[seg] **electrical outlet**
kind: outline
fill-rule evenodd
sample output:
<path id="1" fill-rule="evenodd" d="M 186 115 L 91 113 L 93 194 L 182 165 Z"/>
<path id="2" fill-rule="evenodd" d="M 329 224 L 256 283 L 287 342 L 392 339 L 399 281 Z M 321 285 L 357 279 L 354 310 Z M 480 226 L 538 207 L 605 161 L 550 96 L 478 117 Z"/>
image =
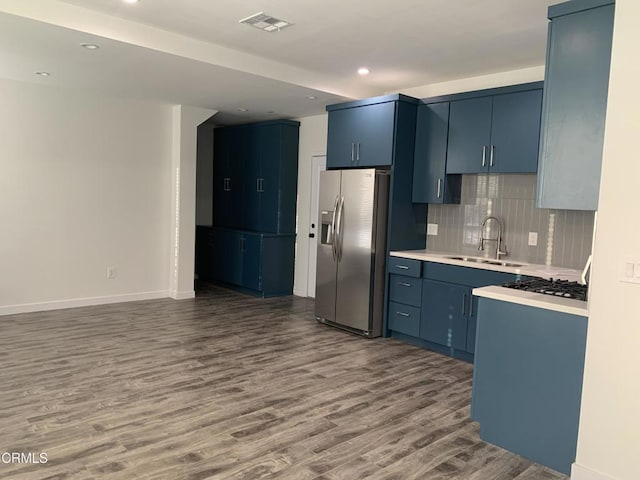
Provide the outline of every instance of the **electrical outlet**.
<path id="1" fill-rule="evenodd" d="M 107 279 L 115 279 L 116 277 L 116 268 L 114 267 L 107 267 L 107 269 L 106 273 Z"/>
<path id="2" fill-rule="evenodd" d="M 438 224 L 427 223 L 427 235 L 433 236 L 437 236 L 438 234 Z"/>
<path id="3" fill-rule="evenodd" d="M 536 232 L 529 232 L 528 239 L 528 245 L 531 246 L 537 246 L 538 240 L 538 233 Z"/>

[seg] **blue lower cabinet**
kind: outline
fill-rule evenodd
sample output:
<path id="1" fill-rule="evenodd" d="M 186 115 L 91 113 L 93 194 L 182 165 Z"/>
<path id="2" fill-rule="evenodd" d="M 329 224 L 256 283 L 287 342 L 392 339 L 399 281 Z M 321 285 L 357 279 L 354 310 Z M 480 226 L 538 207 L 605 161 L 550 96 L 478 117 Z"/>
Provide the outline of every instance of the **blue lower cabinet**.
<path id="1" fill-rule="evenodd" d="M 472 418 L 480 423 L 481 438 L 568 475 L 576 453 L 587 330 L 587 318 L 553 311 L 484 298 L 478 298 L 478 317 L 471 413 Z"/>
<path id="2" fill-rule="evenodd" d="M 420 308 L 393 302 L 389 302 L 389 327 L 391 330 L 415 337 L 419 335 L 421 313 Z"/>
<path id="3" fill-rule="evenodd" d="M 213 280 L 257 296 L 265 296 L 292 295 L 293 287 L 295 234 L 268 234 L 243 231 L 213 227 Z"/>
<path id="4" fill-rule="evenodd" d="M 423 280 L 422 285 L 422 306 L 420 328 L 420 338 L 440 345 L 464 351 L 467 343 L 467 326 L 471 297 L 469 288 L 437 281 Z"/>
<path id="5" fill-rule="evenodd" d="M 515 280 L 520 277 L 513 274 L 416 260 L 399 257 L 389 257 L 389 278 L 388 329 L 391 335 L 404 341 L 467 361 L 473 361 L 476 343 L 477 315 L 478 299 L 472 295 L 473 288 L 491 285 L 497 285 Z M 420 319 L 416 323 L 416 315 Z"/>

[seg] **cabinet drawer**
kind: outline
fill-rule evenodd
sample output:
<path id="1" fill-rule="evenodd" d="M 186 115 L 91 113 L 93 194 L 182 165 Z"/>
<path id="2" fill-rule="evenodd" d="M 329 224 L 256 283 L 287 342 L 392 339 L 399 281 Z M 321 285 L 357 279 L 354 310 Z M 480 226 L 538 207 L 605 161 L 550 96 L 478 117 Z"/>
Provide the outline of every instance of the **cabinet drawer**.
<path id="1" fill-rule="evenodd" d="M 419 337 L 420 321 L 420 308 L 410 306 L 394 302 L 389 302 L 389 311 L 388 313 L 389 329 L 415 337 Z"/>
<path id="2" fill-rule="evenodd" d="M 408 259 L 400 257 L 389 257 L 389 273 L 394 274 L 399 274 L 412 277 L 421 277 L 421 266 L 422 262 L 418 260 Z"/>
<path id="3" fill-rule="evenodd" d="M 401 275 L 392 275 L 390 277 L 390 301 L 411 305 L 417 307 L 421 307 L 421 280 L 417 278 Z"/>

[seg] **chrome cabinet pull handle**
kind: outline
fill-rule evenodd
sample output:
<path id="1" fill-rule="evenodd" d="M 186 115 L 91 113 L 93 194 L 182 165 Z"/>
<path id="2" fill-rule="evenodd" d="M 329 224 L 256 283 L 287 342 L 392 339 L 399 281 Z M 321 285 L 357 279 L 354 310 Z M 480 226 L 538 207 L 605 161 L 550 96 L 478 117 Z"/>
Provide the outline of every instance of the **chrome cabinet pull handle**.
<path id="1" fill-rule="evenodd" d="M 440 178 L 438 178 L 437 183 L 437 198 L 440 198 L 441 196 L 442 179 Z"/>
<path id="2" fill-rule="evenodd" d="M 397 311 L 396 314 L 404 317 L 410 317 L 410 314 L 403 312 L 401 312 Z"/>
<path id="3" fill-rule="evenodd" d="M 483 145 L 482 150 L 482 167 L 485 167 L 486 165 L 486 152 L 487 146 L 485 145 Z"/>
<path id="4" fill-rule="evenodd" d="M 351 154 L 351 162 L 354 163 L 355 159 L 355 143 L 352 143 Z"/>
<path id="5" fill-rule="evenodd" d="M 489 165 L 490 167 L 494 166 L 494 157 L 495 147 L 496 146 L 492 145 L 490 151 L 490 160 Z"/>
<path id="6" fill-rule="evenodd" d="M 396 265 L 396 269 L 397 268 L 405 270 L 408 270 L 409 268 L 408 266 L 402 265 Z"/>
<path id="7" fill-rule="evenodd" d="M 399 285 L 406 287 L 411 287 L 412 285 L 412 284 L 404 282 L 398 282 L 398 286 Z"/>
<path id="8" fill-rule="evenodd" d="M 360 159 L 360 142 L 357 142 L 356 147 L 356 163 L 359 163 Z"/>

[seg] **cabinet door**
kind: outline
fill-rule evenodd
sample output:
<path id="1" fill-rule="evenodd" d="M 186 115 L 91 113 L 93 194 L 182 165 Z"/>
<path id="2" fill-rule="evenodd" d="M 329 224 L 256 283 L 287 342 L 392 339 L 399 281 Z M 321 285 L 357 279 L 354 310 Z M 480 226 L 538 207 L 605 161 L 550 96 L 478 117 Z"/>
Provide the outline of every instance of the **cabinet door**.
<path id="1" fill-rule="evenodd" d="M 449 102 L 419 105 L 417 116 L 412 198 L 412 203 L 460 203 L 461 177 L 457 175 L 446 175 L 447 146 L 449 114 Z"/>
<path id="2" fill-rule="evenodd" d="M 354 121 L 358 127 L 356 141 L 355 166 L 362 167 L 391 166 L 393 159 L 395 112 L 396 106 L 395 102 L 388 102 L 353 109 Z"/>
<path id="3" fill-rule="evenodd" d="M 420 328 L 420 338 L 442 345 L 460 350 L 466 350 L 467 334 L 467 327 L 470 289 L 467 287 L 429 280 L 423 280 L 422 289 L 422 304 Z"/>
<path id="4" fill-rule="evenodd" d="M 213 231 L 214 245 L 213 278 L 216 280 L 236 285 L 240 285 L 242 281 L 242 258 L 241 235 L 233 230 L 214 228 Z"/>
<path id="5" fill-rule="evenodd" d="M 371 167 L 392 165 L 393 155 L 396 102 L 391 102 L 329 111 L 327 158 L 327 168 Z"/>
<path id="6" fill-rule="evenodd" d="M 354 108 L 329 111 L 328 119 L 327 160 L 327 168 L 346 168 L 354 166 L 355 158 L 355 138 L 358 127 L 356 123 L 357 117 L 353 112 Z"/>
<path id="7" fill-rule="evenodd" d="M 598 202 L 610 65 L 614 12 L 614 4 L 553 18 L 549 26 L 540 151 L 537 199 L 537 207 L 544 208 L 597 210 Z"/>
<path id="8" fill-rule="evenodd" d="M 264 127 L 250 127 L 248 126 L 243 128 L 244 162 L 244 168 L 242 180 L 243 189 L 242 196 L 243 200 L 242 205 L 242 212 L 238 215 L 242 217 L 242 224 L 238 227 L 244 229 L 257 231 L 261 230 L 261 204 L 260 181 L 262 175 L 261 158 L 261 152 L 264 134 L 263 133 Z"/>
<path id="9" fill-rule="evenodd" d="M 491 150 L 489 154 L 489 171 L 493 173 L 535 173 L 537 169 L 541 111 L 542 107 L 542 89 L 498 95 L 493 96 L 492 120 L 491 125 Z"/>
<path id="10" fill-rule="evenodd" d="M 278 125 L 262 126 L 257 133 L 257 143 L 259 147 L 259 152 L 261 168 L 258 185 L 260 198 L 260 231 L 272 233 L 278 233 L 278 228 L 280 201 L 280 186 L 281 160 L 282 150 L 281 146 L 282 126 Z M 291 200 L 295 204 L 295 198 Z"/>
<path id="11" fill-rule="evenodd" d="M 231 212 L 229 206 L 231 202 L 229 190 L 228 192 L 230 177 L 230 161 L 229 157 L 230 143 L 229 129 L 220 128 L 215 130 L 214 150 L 213 201 L 213 221 L 214 225 L 223 226 L 230 226 L 231 220 Z"/>
<path id="12" fill-rule="evenodd" d="M 446 169 L 446 173 L 457 174 L 478 173 L 487 171 L 488 167 L 491 127 L 492 96 L 483 97 L 464 100 L 452 101 L 450 107 L 449 132 Z"/>
<path id="13" fill-rule="evenodd" d="M 258 291 L 262 291 L 261 270 L 261 244 L 262 236 L 259 234 L 254 235 L 248 234 L 243 234 L 241 242 L 242 258 L 242 281 L 241 283 L 243 287 Z"/>

